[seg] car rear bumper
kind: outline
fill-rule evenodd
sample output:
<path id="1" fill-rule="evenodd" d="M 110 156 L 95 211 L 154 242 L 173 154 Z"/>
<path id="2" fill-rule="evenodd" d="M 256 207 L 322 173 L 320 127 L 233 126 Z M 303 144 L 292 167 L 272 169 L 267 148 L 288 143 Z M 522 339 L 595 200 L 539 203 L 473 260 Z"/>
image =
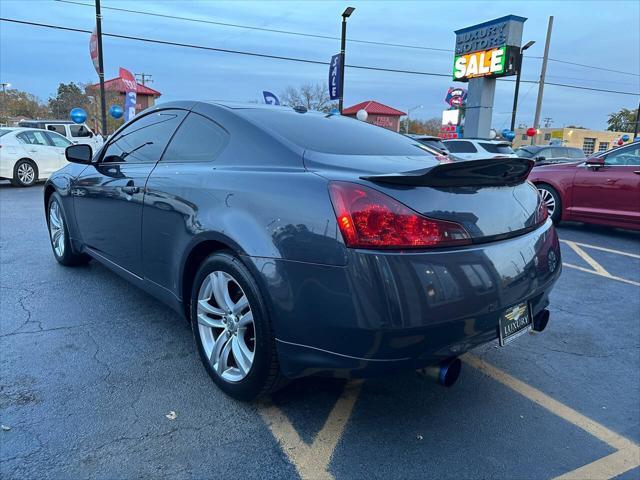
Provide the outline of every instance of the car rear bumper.
<path id="1" fill-rule="evenodd" d="M 290 377 L 318 374 L 345 376 L 367 376 L 407 368 L 420 368 L 463 353 L 476 346 L 495 340 L 498 335 L 498 319 L 506 309 L 523 301 L 529 301 L 534 316 L 548 306 L 548 295 L 561 270 L 561 260 L 557 234 L 548 220 L 543 226 L 527 234 L 501 241 L 458 248 L 415 252 L 390 252 L 350 250 L 347 267 L 340 267 L 270 259 L 249 258 L 267 294 L 272 312 L 282 372 Z"/>

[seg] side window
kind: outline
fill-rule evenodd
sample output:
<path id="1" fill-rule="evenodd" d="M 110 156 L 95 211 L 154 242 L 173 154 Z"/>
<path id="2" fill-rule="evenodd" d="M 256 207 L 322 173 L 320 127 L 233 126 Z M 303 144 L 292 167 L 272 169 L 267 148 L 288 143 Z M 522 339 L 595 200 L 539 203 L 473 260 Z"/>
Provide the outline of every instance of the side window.
<path id="1" fill-rule="evenodd" d="M 59 147 L 65 148 L 68 146 L 73 144 L 65 137 L 63 137 L 60 135 L 53 133 L 45 132 L 46 135 L 54 146 Z"/>
<path id="2" fill-rule="evenodd" d="M 450 152 L 455 153 L 476 153 L 477 151 L 476 147 L 470 142 L 466 141 L 453 141 L 445 143 Z"/>
<path id="3" fill-rule="evenodd" d="M 585 159 L 586 157 L 584 151 L 578 148 L 570 148 L 568 149 L 570 158 L 579 159 Z"/>
<path id="4" fill-rule="evenodd" d="M 23 132 L 16 136 L 25 143 L 35 145 L 50 146 L 50 142 L 45 135 L 45 131 L 29 131 Z"/>
<path id="5" fill-rule="evenodd" d="M 88 130 L 84 125 L 70 125 L 70 132 L 72 137 L 90 137 L 92 136 Z"/>
<path id="6" fill-rule="evenodd" d="M 136 163 L 154 163 L 159 160 L 169 140 L 182 120 L 184 119 L 186 112 L 179 110 L 161 110 L 146 115 L 136 120 L 119 133 L 110 141 L 105 150 L 101 162 L 106 163 L 119 163 L 123 162 Z"/>
<path id="7" fill-rule="evenodd" d="M 615 150 L 608 154 L 605 159 L 605 165 L 616 166 L 640 166 L 640 143 L 635 143 L 626 148 Z"/>
<path id="8" fill-rule="evenodd" d="M 210 162 L 214 160 L 222 150 L 226 144 L 228 137 L 227 132 L 215 123 L 201 115 L 194 113 L 190 113 L 175 134 L 162 158 L 162 162 Z"/>
<path id="9" fill-rule="evenodd" d="M 551 154 L 550 156 L 554 158 L 568 158 L 569 156 L 569 152 L 567 148 L 561 147 L 559 148 L 552 149 Z"/>
<path id="10" fill-rule="evenodd" d="M 65 127 L 64 125 L 59 124 L 57 125 L 47 125 L 47 130 L 56 132 L 64 136 L 66 136 L 66 132 Z"/>

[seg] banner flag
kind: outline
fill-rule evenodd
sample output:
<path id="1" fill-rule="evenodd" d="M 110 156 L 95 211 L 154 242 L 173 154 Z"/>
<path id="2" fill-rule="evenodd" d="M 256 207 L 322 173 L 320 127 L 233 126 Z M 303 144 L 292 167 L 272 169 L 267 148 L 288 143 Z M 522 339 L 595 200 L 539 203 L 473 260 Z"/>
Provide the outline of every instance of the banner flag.
<path id="1" fill-rule="evenodd" d="M 133 74 L 129 71 L 121 67 L 119 70 L 119 75 L 125 86 L 125 97 L 124 120 L 126 123 L 133 118 L 136 113 L 137 87 L 137 83 Z"/>
<path id="2" fill-rule="evenodd" d="M 340 79 L 341 75 L 342 54 L 337 54 L 331 57 L 329 73 L 329 89 L 330 99 L 334 100 L 342 98 L 341 83 Z"/>
<path id="3" fill-rule="evenodd" d="M 263 91 L 263 93 L 264 99 L 266 104 L 276 105 L 280 105 L 280 101 L 276 95 L 272 93 L 267 91 Z"/>

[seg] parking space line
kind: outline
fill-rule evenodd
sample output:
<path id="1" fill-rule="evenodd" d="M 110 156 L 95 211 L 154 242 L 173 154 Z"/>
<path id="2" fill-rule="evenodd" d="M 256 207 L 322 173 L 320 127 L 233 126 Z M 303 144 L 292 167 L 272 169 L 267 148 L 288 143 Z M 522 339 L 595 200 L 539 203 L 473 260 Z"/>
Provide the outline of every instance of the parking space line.
<path id="1" fill-rule="evenodd" d="M 640 259 L 640 255 L 632 253 L 603 247 L 579 242 L 570 242 L 579 246 L 591 249 L 598 250 L 619 255 L 628 256 L 632 258 Z M 565 240 L 561 238 L 560 242 L 569 243 L 570 241 Z"/>
<path id="2" fill-rule="evenodd" d="M 293 425 L 282 411 L 275 405 L 265 405 L 260 410 L 261 415 L 271 432 L 281 445 L 282 449 L 296 469 L 302 479 L 334 479 L 328 469 L 332 456 L 350 417 L 362 386 L 362 380 L 348 382 L 333 408 L 323 426 L 314 439 L 311 445 L 306 444 L 301 438 Z"/>
<path id="3" fill-rule="evenodd" d="M 467 353 L 461 357 L 466 363 L 563 419 L 619 451 L 565 474 L 561 478 L 597 479 L 614 477 L 640 466 L 640 447 L 633 442 L 560 402 L 552 398 L 541 391 L 519 380 L 472 354 Z"/>
<path id="4" fill-rule="evenodd" d="M 604 275 L 600 273 L 590 269 L 572 264 L 563 262 L 563 266 L 585 272 L 601 276 L 609 279 L 618 281 L 636 286 L 640 286 L 640 282 L 635 281 L 616 276 L 610 275 Z"/>
<path id="5" fill-rule="evenodd" d="M 598 273 L 603 276 L 610 277 L 611 275 L 596 261 L 586 252 L 579 246 L 574 242 L 565 240 L 564 243 L 570 247 L 576 253 Z"/>
<path id="6" fill-rule="evenodd" d="M 555 478 L 554 480 L 610 479 L 639 466 L 640 464 L 640 446 L 633 449 L 628 449 L 620 450 L 577 469 Z"/>

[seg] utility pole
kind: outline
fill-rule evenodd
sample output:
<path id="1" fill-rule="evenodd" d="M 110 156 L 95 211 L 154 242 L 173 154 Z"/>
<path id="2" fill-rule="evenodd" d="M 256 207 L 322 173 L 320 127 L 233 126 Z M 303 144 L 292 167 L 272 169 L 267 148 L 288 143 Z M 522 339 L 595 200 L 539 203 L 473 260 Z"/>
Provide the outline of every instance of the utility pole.
<path id="1" fill-rule="evenodd" d="M 543 119 L 544 123 L 544 128 L 549 128 L 553 122 L 553 119 L 550 117 L 546 117 Z"/>
<path id="2" fill-rule="evenodd" d="M 140 83 L 144 86 L 148 83 L 153 83 L 153 80 L 151 79 L 152 75 L 151 74 L 141 73 L 133 73 L 136 77 L 140 76 Z"/>
<path id="3" fill-rule="evenodd" d="M 102 33 L 101 19 L 100 0 L 95 0 L 96 18 L 96 29 L 98 46 L 98 50 L 99 72 L 98 72 L 100 84 L 101 110 L 102 131 L 101 131 L 103 138 L 107 138 L 107 127 L 106 104 L 106 99 L 104 81 L 104 67 L 103 56 Z"/>
<path id="4" fill-rule="evenodd" d="M 552 30 L 554 17 L 550 16 L 548 21 L 548 25 L 543 59 L 542 64 L 539 84 L 537 100 L 534 121 L 533 128 L 538 129 L 539 127 L 544 88 L 550 44 Z M 531 136 L 531 143 L 533 146 L 534 142 L 535 136 Z"/>
<path id="5" fill-rule="evenodd" d="M 639 102 L 638 108 L 636 112 L 636 116 L 634 130 L 634 142 L 638 136 L 640 119 L 640 104 Z"/>

